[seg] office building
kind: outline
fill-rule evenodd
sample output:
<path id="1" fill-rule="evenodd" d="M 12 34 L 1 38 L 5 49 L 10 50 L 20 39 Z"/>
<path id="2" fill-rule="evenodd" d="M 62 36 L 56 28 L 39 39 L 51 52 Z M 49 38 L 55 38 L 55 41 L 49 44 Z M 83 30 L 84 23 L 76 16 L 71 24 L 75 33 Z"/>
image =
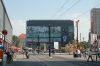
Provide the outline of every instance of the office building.
<path id="1" fill-rule="evenodd" d="M 7 31 L 7 35 L 5 37 L 5 44 L 6 42 L 5 47 L 6 49 L 12 42 L 12 31 L 13 29 L 10 21 L 5 7 L 3 1 L 4 0 L 0 0 L 0 38 L 4 39 L 4 34 L 3 36 L 2 32 L 5 28 Z"/>
<path id="2" fill-rule="evenodd" d="M 30 47 L 33 47 L 33 45 L 40 45 L 44 44 L 48 45 L 48 44 L 53 47 L 54 46 L 54 42 L 58 42 L 60 47 L 64 47 L 65 45 L 66 44 L 73 41 L 74 39 L 74 22 L 71 20 L 29 20 L 27 21 L 26 34 L 26 45 Z"/>
<path id="3" fill-rule="evenodd" d="M 93 8 L 91 11 L 91 32 L 98 35 L 99 37 L 100 33 L 100 8 Z"/>

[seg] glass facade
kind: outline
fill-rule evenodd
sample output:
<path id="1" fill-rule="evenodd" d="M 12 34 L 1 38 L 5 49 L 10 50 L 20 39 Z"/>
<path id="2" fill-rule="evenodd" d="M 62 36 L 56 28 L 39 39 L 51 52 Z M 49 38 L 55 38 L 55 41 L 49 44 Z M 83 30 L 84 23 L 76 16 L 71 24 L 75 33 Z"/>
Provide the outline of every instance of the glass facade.
<path id="1" fill-rule="evenodd" d="M 49 27 L 47 26 L 28 26 L 27 29 L 27 36 L 29 41 L 33 41 L 38 42 L 38 36 L 39 38 L 39 42 L 49 42 L 49 36 L 50 38 L 50 42 L 59 41 L 61 42 L 61 27 L 60 26 L 56 26 L 52 27 L 52 25 L 49 30 Z M 49 32 L 50 31 L 50 34 Z"/>
<path id="2" fill-rule="evenodd" d="M 27 21 L 26 35 L 27 37 L 26 43 L 27 45 L 37 43 L 37 45 L 39 41 L 40 45 L 42 43 L 50 44 L 54 44 L 54 42 L 59 42 L 59 44 L 61 44 L 63 46 L 68 43 L 72 41 L 73 39 L 74 41 L 74 22 L 70 20 L 31 20 Z"/>

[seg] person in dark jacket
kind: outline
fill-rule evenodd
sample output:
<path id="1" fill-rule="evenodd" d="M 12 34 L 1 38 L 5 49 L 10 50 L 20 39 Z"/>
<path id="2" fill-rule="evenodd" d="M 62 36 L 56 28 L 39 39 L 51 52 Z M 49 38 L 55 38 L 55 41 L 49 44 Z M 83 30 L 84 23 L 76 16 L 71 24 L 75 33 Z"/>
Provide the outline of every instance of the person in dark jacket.
<path id="1" fill-rule="evenodd" d="M 10 51 L 8 51 L 6 52 L 7 56 L 7 63 L 10 63 L 11 59 L 11 56 Z"/>
<path id="2" fill-rule="evenodd" d="M 92 50 L 90 48 L 88 51 L 88 57 L 87 62 L 88 62 L 90 58 L 92 62 L 93 61 L 92 54 Z"/>
<path id="3" fill-rule="evenodd" d="M 26 53 L 26 57 L 28 60 L 29 56 L 29 53 L 27 49 Z"/>

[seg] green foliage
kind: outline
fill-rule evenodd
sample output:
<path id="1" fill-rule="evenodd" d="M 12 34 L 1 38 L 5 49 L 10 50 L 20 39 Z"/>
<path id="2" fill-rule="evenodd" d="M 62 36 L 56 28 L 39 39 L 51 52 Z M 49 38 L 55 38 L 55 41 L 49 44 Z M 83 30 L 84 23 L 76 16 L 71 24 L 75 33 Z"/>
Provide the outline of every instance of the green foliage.
<path id="1" fill-rule="evenodd" d="M 65 47 L 61 47 L 60 51 L 63 52 L 65 52 Z"/>
<path id="2" fill-rule="evenodd" d="M 85 41 L 84 41 L 79 44 L 83 45 L 81 46 L 85 48 L 84 49 L 90 48 L 89 47 L 89 43 Z"/>
<path id="3" fill-rule="evenodd" d="M 18 47 L 19 45 L 20 39 L 15 35 L 14 34 L 12 38 L 13 44 L 16 44 L 14 45 Z"/>

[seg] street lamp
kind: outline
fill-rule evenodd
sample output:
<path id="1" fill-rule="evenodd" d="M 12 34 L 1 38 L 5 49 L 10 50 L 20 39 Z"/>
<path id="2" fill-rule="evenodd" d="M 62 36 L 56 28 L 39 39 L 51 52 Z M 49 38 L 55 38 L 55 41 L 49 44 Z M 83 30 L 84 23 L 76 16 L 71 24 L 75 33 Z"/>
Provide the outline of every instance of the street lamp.
<path id="1" fill-rule="evenodd" d="M 40 41 L 39 34 L 38 37 L 38 55 L 39 53 Z"/>
<path id="2" fill-rule="evenodd" d="M 50 23 L 48 27 L 49 29 L 49 57 L 51 57 L 51 50 L 50 39 Z"/>

